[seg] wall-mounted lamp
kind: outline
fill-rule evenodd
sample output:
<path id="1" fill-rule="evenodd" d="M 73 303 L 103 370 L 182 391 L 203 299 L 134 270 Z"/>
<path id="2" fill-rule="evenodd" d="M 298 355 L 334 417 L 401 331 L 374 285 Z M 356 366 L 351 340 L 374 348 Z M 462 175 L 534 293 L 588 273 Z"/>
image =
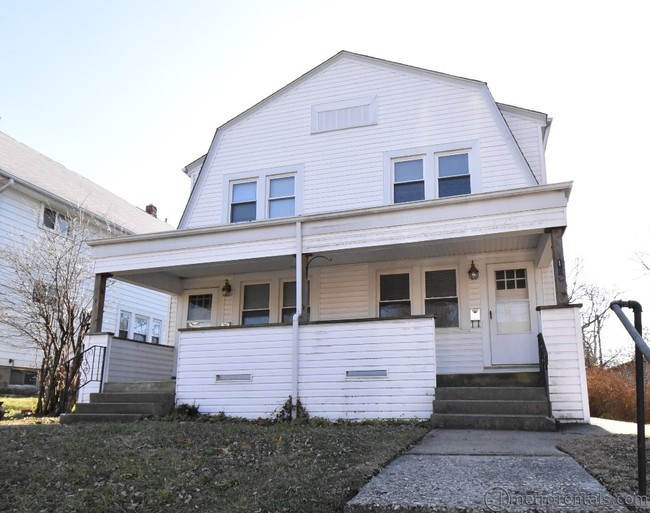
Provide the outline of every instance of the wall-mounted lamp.
<path id="1" fill-rule="evenodd" d="M 479 271 L 472 260 L 468 273 L 470 280 L 477 280 L 479 276 Z"/>
<path id="2" fill-rule="evenodd" d="M 226 279 L 224 284 L 221 290 L 222 290 L 222 295 L 225 297 L 227 297 L 231 295 L 232 291 L 232 287 L 228 280 Z"/>

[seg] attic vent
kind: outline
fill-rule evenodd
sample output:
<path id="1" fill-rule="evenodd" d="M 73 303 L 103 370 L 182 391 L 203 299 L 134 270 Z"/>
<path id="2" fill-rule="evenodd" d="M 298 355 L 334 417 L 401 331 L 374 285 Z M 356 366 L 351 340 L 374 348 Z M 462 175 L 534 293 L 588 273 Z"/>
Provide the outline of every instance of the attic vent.
<path id="1" fill-rule="evenodd" d="M 373 96 L 312 106 L 311 127 L 311 133 L 317 133 L 356 127 L 372 125 L 377 123 L 377 118 L 376 97 Z"/>

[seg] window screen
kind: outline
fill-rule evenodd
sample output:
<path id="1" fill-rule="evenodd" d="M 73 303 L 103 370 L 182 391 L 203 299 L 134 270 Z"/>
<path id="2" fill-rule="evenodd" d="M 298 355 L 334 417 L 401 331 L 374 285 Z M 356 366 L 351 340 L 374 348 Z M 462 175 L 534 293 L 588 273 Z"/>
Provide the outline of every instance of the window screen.
<path id="1" fill-rule="evenodd" d="M 403 317 L 411 315 L 409 273 L 401 274 L 389 274 L 380 276 L 380 290 L 379 317 Z"/>
<path id="2" fill-rule="evenodd" d="M 242 324 L 246 325 L 259 324 L 266 324 L 270 322 L 269 298 L 270 298 L 270 284 L 264 284 L 244 285 L 244 298 L 242 312 Z"/>
<path id="3" fill-rule="evenodd" d="M 439 271 L 430 271 L 425 273 L 425 313 L 428 315 L 433 315 L 436 321 L 436 327 L 459 327 L 458 312 L 458 301 L 456 283 L 456 274 L 455 270 L 441 270 Z"/>

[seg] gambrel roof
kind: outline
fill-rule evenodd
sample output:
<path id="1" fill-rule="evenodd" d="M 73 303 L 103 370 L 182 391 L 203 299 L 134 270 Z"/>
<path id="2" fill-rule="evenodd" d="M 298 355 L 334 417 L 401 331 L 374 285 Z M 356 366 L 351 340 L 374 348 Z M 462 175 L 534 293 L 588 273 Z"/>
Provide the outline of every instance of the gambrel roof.
<path id="1" fill-rule="evenodd" d="M 0 131 L 0 177 L 4 177 L 35 192 L 39 195 L 54 201 L 58 201 L 71 208 L 79 208 L 124 230 L 133 234 L 137 234 L 166 231 L 173 229 L 170 225 L 150 215 L 88 179 Z"/>
<path id="2" fill-rule="evenodd" d="M 178 228 L 186 228 L 188 220 L 202 190 L 205 177 L 218 149 L 223 134 L 233 127 L 248 119 L 277 100 L 298 88 L 314 77 L 345 59 L 361 65 L 378 67 L 405 75 L 442 82 L 452 86 L 477 91 L 482 97 L 489 109 L 495 125 L 499 126 L 511 153 L 521 169 L 526 170 L 528 185 L 537 185 L 541 183 L 531 167 L 504 117 L 504 110 L 537 122 L 548 132 L 549 125 L 545 114 L 495 103 L 485 82 L 451 75 L 346 51 L 341 51 L 332 57 L 225 123 L 217 129 L 207 154 L 184 168 L 185 173 L 194 172 L 200 166 L 200 170 Z"/>

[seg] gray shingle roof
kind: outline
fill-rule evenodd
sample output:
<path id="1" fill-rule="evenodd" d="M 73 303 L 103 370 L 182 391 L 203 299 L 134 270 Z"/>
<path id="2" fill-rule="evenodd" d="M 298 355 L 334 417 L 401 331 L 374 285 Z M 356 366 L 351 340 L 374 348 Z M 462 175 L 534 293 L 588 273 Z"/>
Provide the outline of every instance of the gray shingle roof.
<path id="1" fill-rule="evenodd" d="M 81 207 L 85 210 L 135 234 L 139 234 L 172 230 L 172 226 L 150 215 L 88 179 L 5 134 L 0 131 L 0 173 L 12 178 L 18 183 L 72 205 Z"/>

